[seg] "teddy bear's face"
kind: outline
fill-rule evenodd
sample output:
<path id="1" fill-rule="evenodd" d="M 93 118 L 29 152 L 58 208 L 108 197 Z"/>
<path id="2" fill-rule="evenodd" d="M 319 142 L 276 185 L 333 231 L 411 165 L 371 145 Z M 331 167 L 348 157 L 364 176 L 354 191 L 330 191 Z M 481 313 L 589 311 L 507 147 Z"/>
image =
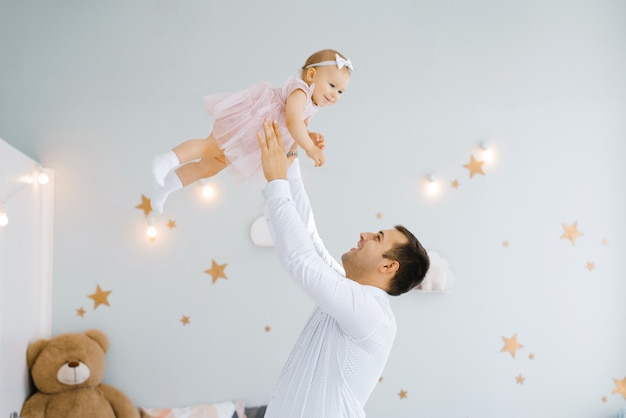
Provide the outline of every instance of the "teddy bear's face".
<path id="1" fill-rule="evenodd" d="M 32 363 L 31 372 L 35 385 L 40 392 L 51 394 L 61 392 L 78 387 L 86 387 L 90 388 L 98 386 L 101 382 L 103 377 L 105 364 L 105 352 L 106 344 L 102 346 L 95 340 L 84 334 L 63 334 L 46 342 Z"/>

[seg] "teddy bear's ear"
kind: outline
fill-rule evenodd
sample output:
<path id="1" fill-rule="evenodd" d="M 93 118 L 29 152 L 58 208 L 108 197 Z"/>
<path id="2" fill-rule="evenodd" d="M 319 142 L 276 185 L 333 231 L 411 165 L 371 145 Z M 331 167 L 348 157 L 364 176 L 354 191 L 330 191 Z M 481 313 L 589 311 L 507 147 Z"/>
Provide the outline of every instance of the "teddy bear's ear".
<path id="1" fill-rule="evenodd" d="M 31 368 L 39 354 L 47 344 L 49 340 L 47 339 L 41 339 L 35 341 L 28 346 L 27 351 L 27 364 L 29 369 Z"/>
<path id="2" fill-rule="evenodd" d="M 107 336 L 101 331 L 96 329 L 90 329 L 85 332 L 85 335 L 92 339 L 101 346 L 104 352 L 108 352 L 108 345 L 109 345 Z"/>

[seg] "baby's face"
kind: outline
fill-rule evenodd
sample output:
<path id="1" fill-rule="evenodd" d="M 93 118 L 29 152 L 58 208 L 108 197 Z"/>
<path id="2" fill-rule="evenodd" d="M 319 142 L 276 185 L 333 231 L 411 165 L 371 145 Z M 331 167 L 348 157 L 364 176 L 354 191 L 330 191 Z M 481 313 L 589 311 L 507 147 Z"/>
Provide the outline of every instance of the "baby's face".
<path id="1" fill-rule="evenodd" d="M 345 67 L 340 69 L 334 66 L 321 66 L 319 67 L 314 67 L 315 72 L 310 76 L 308 81 L 315 84 L 314 90 L 312 96 L 313 103 L 321 107 L 333 105 L 339 101 L 342 95 L 346 90 L 349 84 L 350 78 L 350 74 L 349 69 Z"/>

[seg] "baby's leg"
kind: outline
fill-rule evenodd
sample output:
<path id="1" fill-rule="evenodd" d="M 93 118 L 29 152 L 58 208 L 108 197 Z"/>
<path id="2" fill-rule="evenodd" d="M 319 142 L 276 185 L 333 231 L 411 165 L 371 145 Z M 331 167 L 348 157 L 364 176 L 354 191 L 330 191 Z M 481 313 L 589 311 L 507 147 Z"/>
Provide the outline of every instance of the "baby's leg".
<path id="1" fill-rule="evenodd" d="M 203 158 L 195 162 L 191 162 L 180 167 L 176 171 L 176 173 L 181 182 L 183 187 L 201 179 L 211 177 L 217 174 L 226 167 L 228 163 L 223 153 L 217 156 L 208 158 Z"/>
<path id="2" fill-rule="evenodd" d="M 213 176 L 225 168 L 229 164 L 222 153 L 221 155 L 207 159 L 202 159 L 196 162 L 191 162 L 183 165 L 176 170 L 169 173 L 165 178 L 164 185 L 160 186 L 154 185 L 153 192 L 151 199 L 151 205 L 153 210 L 158 214 L 162 213 L 164 203 L 169 194 L 186 186 L 200 179 Z"/>
<path id="3" fill-rule="evenodd" d="M 207 139 L 194 139 L 186 141 L 175 147 L 170 151 L 156 156 L 152 162 L 152 171 L 154 180 L 159 186 L 163 186 L 166 175 L 173 169 L 181 164 L 194 160 L 205 158 L 210 158 L 221 155 L 222 151 L 217 144 L 212 134 Z"/>
<path id="4" fill-rule="evenodd" d="M 212 133 L 205 139 L 194 139 L 186 141 L 175 147 L 172 150 L 176 155 L 180 163 L 184 163 L 199 159 L 210 159 L 222 155 L 223 153 L 214 138 Z"/>

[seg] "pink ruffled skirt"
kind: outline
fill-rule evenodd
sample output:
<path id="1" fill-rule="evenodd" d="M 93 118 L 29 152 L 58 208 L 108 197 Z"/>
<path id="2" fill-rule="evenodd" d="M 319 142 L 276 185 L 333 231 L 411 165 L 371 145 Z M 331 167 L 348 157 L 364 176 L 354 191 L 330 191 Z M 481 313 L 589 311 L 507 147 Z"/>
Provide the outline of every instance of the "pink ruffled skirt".
<path id="1" fill-rule="evenodd" d="M 285 142 L 285 149 L 289 149 L 295 143 L 285 126 L 285 104 L 280 96 L 280 90 L 273 87 L 268 82 L 261 82 L 245 90 L 233 93 L 221 93 L 203 97 L 206 110 L 214 119 L 213 134 L 216 141 L 223 151 L 230 164 L 229 171 L 236 181 L 251 180 L 259 186 L 265 183 L 261 164 L 260 151 L 257 140 L 257 132 L 262 131 L 264 119 L 277 120 L 281 128 L 281 133 Z"/>

